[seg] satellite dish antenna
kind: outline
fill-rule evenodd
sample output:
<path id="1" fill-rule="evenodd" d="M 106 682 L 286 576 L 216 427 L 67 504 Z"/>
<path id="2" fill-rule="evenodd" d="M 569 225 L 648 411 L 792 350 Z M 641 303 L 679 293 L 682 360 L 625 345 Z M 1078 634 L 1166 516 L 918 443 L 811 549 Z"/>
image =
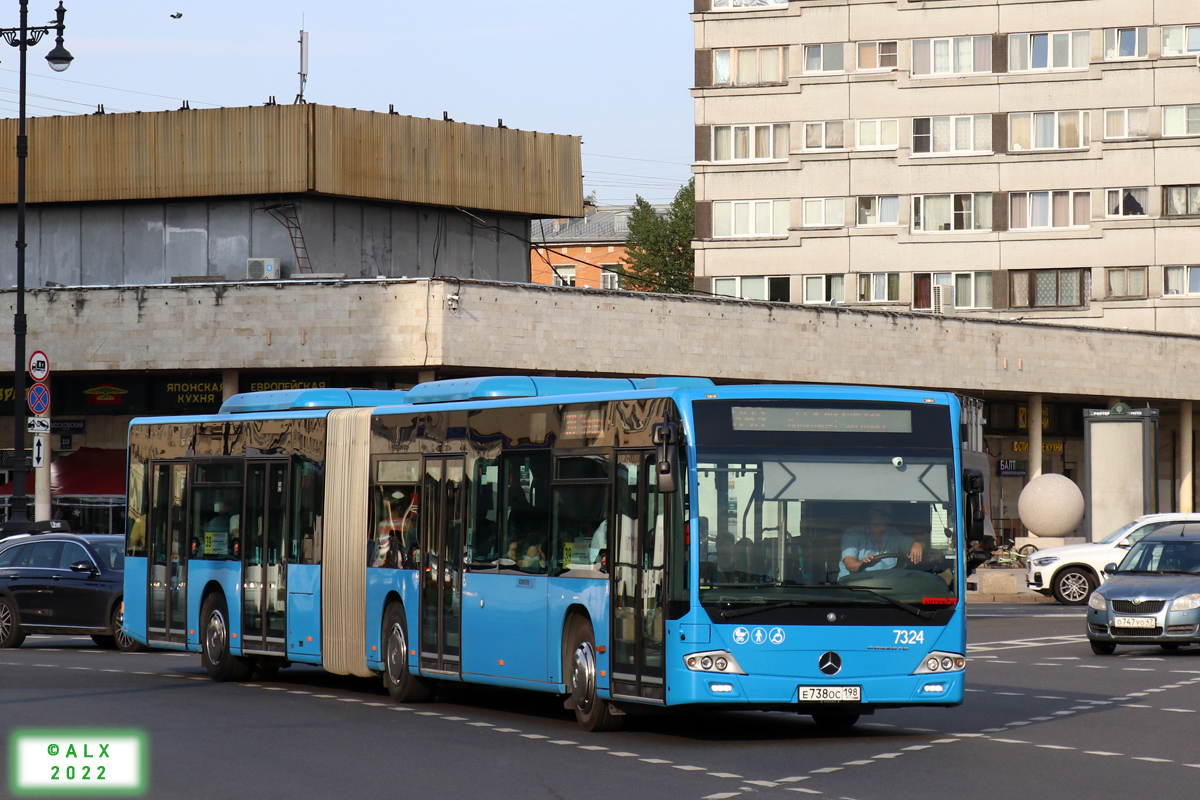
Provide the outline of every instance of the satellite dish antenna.
<path id="1" fill-rule="evenodd" d="M 304 92 L 308 73 L 309 33 L 301 29 L 299 42 L 300 46 L 300 89 L 295 101 L 296 104 L 305 104 Z"/>

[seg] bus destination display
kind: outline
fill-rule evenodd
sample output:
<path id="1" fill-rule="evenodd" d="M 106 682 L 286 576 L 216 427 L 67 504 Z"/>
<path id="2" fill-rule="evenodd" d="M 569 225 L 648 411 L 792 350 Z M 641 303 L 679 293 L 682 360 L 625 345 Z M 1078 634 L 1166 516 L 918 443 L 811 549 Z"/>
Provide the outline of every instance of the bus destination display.
<path id="1" fill-rule="evenodd" d="M 846 433 L 912 433 L 912 411 L 900 409 L 860 409 L 761 407 L 733 406 L 732 411 L 732 426 L 735 431 Z"/>

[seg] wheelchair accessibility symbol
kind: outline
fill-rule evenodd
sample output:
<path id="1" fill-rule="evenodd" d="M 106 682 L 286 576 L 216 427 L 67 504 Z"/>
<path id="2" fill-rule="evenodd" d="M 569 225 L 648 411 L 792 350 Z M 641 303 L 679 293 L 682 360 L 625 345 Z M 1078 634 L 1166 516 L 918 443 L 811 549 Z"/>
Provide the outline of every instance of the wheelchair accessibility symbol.
<path id="1" fill-rule="evenodd" d="M 749 638 L 749 631 L 744 627 L 737 627 L 733 633 L 733 639 L 736 644 L 745 644 Z"/>
<path id="2" fill-rule="evenodd" d="M 781 645 L 785 640 L 785 633 L 782 628 L 776 627 L 769 632 L 769 641 L 774 645 Z"/>
<path id="3" fill-rule="evenodd" d="M 762 645 L 767 639 L 767 632 L 765 628 L 757 627 L 752 631 L 752 640 L 757 645 Z"/>

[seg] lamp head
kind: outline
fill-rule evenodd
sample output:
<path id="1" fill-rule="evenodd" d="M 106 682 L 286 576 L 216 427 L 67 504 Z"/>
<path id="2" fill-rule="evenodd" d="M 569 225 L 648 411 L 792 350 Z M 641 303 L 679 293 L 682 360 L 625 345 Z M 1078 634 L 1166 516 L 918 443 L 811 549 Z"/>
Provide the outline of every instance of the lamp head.
<path id="1" fill-rule="evenodd" d="M 65 71 L 70 65 L 73 60 L 73 56 L 70 53 L 63 45 L 60 38 L 55 47 L 47 54 L 46 59 L 51 69 L 57 72 Z"/>

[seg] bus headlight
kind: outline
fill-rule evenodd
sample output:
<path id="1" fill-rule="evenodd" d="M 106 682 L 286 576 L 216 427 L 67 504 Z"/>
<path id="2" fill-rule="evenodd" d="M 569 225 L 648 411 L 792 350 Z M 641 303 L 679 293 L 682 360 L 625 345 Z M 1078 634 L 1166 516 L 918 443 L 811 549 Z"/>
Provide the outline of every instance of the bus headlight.
<path id="1" fill-rule="evenodd" d="M 707 651 L 684 656 L 684 664 L 690 671 L 731 674 L 745 674 L 738 664 L 735 658 L 727 651 Z"/>
<path id="2" fill-rule="evenodd" d="M 966 658 L 960 654 L 934 651 L 928 654 L 913 674 L 924 674 L 954 672 L 964 670 Z"/>

